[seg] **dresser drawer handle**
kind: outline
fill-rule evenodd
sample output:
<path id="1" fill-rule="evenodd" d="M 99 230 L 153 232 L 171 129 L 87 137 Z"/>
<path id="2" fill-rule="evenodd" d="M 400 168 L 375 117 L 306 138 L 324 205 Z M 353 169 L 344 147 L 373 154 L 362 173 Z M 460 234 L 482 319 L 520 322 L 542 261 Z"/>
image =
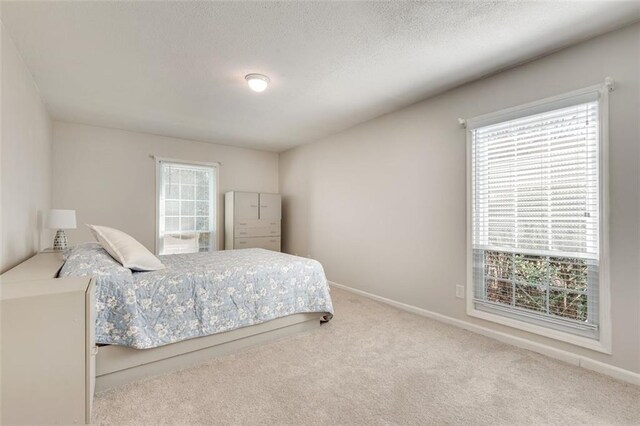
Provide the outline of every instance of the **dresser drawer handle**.
<path id="1" fill-rule="evenodd" d="M 247 223 L 239 223 L 239 225 L 247 225 Z"/>
<path id="2" fill-rule="evenodd" d="M 237 244 L 246 244 L 246 242 L 245 241 L 241 241 Z"/>
<path id="3" fill-rule="evenodd" d="M 246 232 L 239 232 L 240 235 L 245 235 L 248 233 Z"/>

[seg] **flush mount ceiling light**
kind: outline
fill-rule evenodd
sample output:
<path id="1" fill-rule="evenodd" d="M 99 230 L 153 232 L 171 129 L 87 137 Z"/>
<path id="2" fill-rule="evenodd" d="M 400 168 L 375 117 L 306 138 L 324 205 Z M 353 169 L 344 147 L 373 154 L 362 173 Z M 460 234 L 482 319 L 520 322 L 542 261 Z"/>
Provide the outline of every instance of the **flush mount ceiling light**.
<path id="1" fill-rule="evenodd" d="M 267 87 L 270 80 L 266 75 L 253 73 L 245 76 L 245 79 L 251 89 L 256 92 L 263 92 Z"/>

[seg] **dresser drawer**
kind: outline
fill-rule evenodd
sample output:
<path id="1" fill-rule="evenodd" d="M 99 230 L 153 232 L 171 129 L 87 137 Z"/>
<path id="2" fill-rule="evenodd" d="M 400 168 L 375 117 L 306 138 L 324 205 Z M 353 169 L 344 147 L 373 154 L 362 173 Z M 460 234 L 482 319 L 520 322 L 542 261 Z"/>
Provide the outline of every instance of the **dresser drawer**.
<path id="1" fill-rule="evenodd" d="M 279 237 L 267 237 L 266 239 L 265 237 L 265 242 L 266 246 L 262 248 L 279 252 L 281 251 L 281 238 Z"/>
<path id="2" fill-rule="evenodd" d="M 275 226 L 280 226 L 281 222 L 280 220 L 275 220 L 260 219 L 256 220 L 239 220 L 235 221 L 235 229 L 246 228 L 268 227 Z"/>
<path id="3" fill-rule="evenodd" d="M 279 236 L 281 231 L 280 224 L 272 226 L 244 227 L 236 227 L 235 232 L 235 236 L 238 238 L 256 237 L 275 236 Z"/>
<path id="4" fill-rule="evenodd" d="M 235 227 L 236 229 L 247 228 L 253 228 L 257 227 L 264 226 L 262 221 L 258 219 L 252 220 L 244 220 L 240 219 L 235 221 Z"/>
<path id="5" fill-rule="evenodd" d="M 272 226 L 265 228 L 265 236 L 280 236 L 281 234 L 281 229 L 280 225 L 276 225 L 278 226 Z"/>
<path id="6" fill-rule="evenodd" d="M 251 238 L 236 238 L 234 241 L 234 248 L 238 249 L 247 248 L 251 248 L 255 247 L 253 240 L 255 239 Z"/>
<path id="7" fill-rule="evenodd" d="M 234 248 L 238 249 L 249 248 L 261 248 L 276 251 L 280 251 L 281 241 L 279 236 L 277 237 L 258 237 L 240 238 L 236 238 L 234 242 Z"/>

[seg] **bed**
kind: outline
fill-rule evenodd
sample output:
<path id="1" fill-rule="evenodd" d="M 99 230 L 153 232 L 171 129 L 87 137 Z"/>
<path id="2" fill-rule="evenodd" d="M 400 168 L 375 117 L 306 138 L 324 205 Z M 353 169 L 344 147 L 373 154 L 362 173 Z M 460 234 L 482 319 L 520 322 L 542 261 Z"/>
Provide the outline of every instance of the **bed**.
<path id="1" fill-rule="evenodd" d="M 92 276 L 96 289 L 96 343 L 100 345 L 96 361 L 96 390 L 105 389 L 153 374 L 183 367 L 195 362 L 295 332 L 311 329 L 332 318 L 333 310 L 328 284 L 322 267 L 317 261 L 261 249 L 250 249 L 158 256 L 166 268 L 157 271 L 135 272 L 121 266 L 98 243 L 88 243 L 77 247 L 66 256 L 66 260 L 59 273 L 59 277 Z"/>

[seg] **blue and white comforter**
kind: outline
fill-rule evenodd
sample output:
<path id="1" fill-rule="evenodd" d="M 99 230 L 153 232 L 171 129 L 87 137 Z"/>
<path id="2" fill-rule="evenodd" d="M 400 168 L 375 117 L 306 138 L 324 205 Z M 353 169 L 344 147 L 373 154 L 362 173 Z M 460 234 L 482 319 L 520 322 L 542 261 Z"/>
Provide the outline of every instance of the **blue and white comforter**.
<path id="1" fill-rule="evenodd" d="M 214 334 L 256 324 L 297 313 L 312 312 L 326 313 L 325 320 L 332 319 L 333 309 L 330 292 L 322 266 L 316 261 L 261 249 L 252 249 L 159 256 L 167 269 L 150 272 L 132 272 L 118 263 L 98 244 L 91 243 L 76 247 L 68 256 L 58 276 L 93 276 L 96 280 L 96 343 L 122 345 L 142 349 L 151 348 L 187 339 Z"/>

